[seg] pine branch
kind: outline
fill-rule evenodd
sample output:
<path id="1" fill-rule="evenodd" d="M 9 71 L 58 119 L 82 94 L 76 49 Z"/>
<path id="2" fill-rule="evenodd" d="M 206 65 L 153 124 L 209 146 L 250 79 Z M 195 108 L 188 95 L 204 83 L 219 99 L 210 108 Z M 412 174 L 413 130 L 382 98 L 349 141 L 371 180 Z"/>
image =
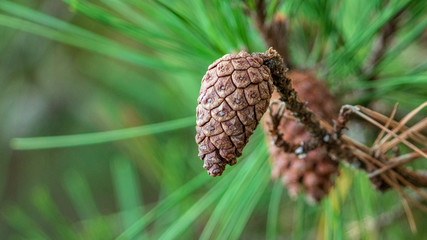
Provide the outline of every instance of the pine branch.
<path id="1" fill-rule="evenodd" d="M 277 12 L 277 9 L 281 2 L 282 1 L 277 1 L 274 7 L 274 16 L 272 21 L 268 22 L 267 19 L 266 3 L 265 0 L 255 0 L 255 9 L 251 10 L 245 12 L 250 15 L 254 22 L 257 29 L 260 33 L 264 41 L 268 47 L 272 47 L 277 50 L 279 54 L 288 60 L 287 65 L 288 67 L 292 65 L 289 61 L 289 54 L 287 38 L 288 32 L 288 24 L 284 15 Z M 246 6 L 248 9 L 250 7 Z"/>
<path id="2" fill-rule="evenodd" d="M 408 114 L 397 126 L 389 119 L 383 119 L 386 126 L 391 125 L 396 126 L 393 131 L 388 129 L 365 114 L 367 112 L 376 117 L 379 115 L 366 110 L 367 109 L 347 105 L 342 107 L 340 114 L 333 127 L 326 122 L 319 120 L 313 112 L 307 108 L 306 104 L 300 101 L 297 93 L 292 87 L 290 79 L 286 77 L 286 69 L 282 58 L 274 49 L 270 48 L 265 54 L 261 53 L 253 54 L 262 58 L 266 66 L 270 69 L 273 80 L 273 84 L 280 96 L 280 100 L 284 103 L 284 108 L 290 111 L 295 118 L 305 127 L 306 131 L 310 134 L 312 139 L 299 145 L 293 145 L 284 141 L 282 137 L 285 133 L 281 133 L 278 124 L 282 116 L 280 108 L 276 114 L 269 113 L 272 118 L 273 125 L 273 129 L 271 133 L 276 146 L 282 149 L 286 152 L 292 152 L 296 154 L 303 154 L 310 150 L 323 146 L 326 146 L 329 155 L 332 159 L 358 165 L 363 170 L 369 173 L 374 173 L 370 180 L 381 190 L 385 190 L 391 187 L 399 191 L 404 198 L 422 209 L 427 211 L 427 207 L 421 205 L 402 191 L 401 187 L 409 187 L 413 190 L 421 197 L 427 200 L 427 195 L 425 195 L 417 188 L 427 188 L 427 175 L 412 171 L 405 168 L 401 165 L 409 160 L 407 159 L 416 160 L 415 156 L 408 157 L 396 163 L 396 161 L 392 163 L 393 167 L 388 167 L 391 158 L 385 153 L 398 143 L 401 142 L 411 148 L 420 156 L 426 157 L 427 154 L 405 139 L 406 137 L 418 139 L 422 137 L 419 131 L 427 126 L 427 122 L 421 121 L 410 128 L 404 127 L 404 124 L 408 121 L 425 106 L 427 106 L 427 102 Z M 342 135 L 342 130 L 345 129 L 350 116 L 353 112 L 382 129 L 387 133 L 382 140 L 394 137 L 389 142 L 378 141 L 383 143 L 378 147 L 375 146 L 370 148 L 351 139 Z M 404 129 L 401 135 L 397 135 L 398 129 Z"/>
<path id="3" fill-rule="evenodd" d="M 381 62 L 385 54 L 394 40 L 395 35 L 399 29 L 398 26 L 401 20 L 402 16 L 407 10 L 407 6 L 398 11 L 381 29 L 379 36 L 379 41 L 372 51 L 372 54 L 368 61 L 367 67 L 363 70 L 365 76 L 368 76 L 367 81 L 375 81 L 378 77 L 378 72 L 375 71 L 375 67 Z"/>

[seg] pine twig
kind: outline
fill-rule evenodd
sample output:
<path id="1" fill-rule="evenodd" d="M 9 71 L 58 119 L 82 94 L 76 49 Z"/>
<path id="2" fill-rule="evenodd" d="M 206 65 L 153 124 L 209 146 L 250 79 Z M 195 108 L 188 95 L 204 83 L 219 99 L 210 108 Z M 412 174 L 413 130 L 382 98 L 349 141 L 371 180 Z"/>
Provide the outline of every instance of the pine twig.
<path id="1" fill-rule="evenodd" d="M 298 155 L 304 154 L 311 150 L 318 148 L 324 145 L 326 145 L 329 156 L 336 161 L 339 161 L 343 159 L 350 163 L 358 162 L 358 160 L 348 147 L 341 143 L 341 139 L 333 137 L 340 135 L 332 131 L 328 132 L 315 115 L 306 105 L 298 99 L 298 95 L 291 85 L 291 80 L 286 77 L 287 67 L 286 69 L 282 57 L 272 47 L 265 53 L 255 53 L 255 55 L 263 59 L 265 65 L 270 69 L 273 80 L 273 84 L 280 96 L 280 100 L 285 103 L 285 108 L 290 111 L 295 118 L 304 126 L 307 132 L 311 135 L 311 139 L 296 146 L 291 146 L 275 145 L 287 152 L 293 152 Z"/>
<path id="2" fill-rule="evenodd" d="M 277 1 L 274 7 L 274 18 L 270 21 L 267 20 L 267 15 L 266 4 L 265 0 L 255 0 L 255 9 L 251 11 L 247 11 L 248 15 L 250 15 L 254 22 L 257 29 L 261 35 L 265 43 L 270 47 L 272 47 L 277 50 L 279 54 L 288 60 L 287 66 L 291 66 L 289 55 L 288 44 L 287 40 L 288 30 L 288 24 L 286 18 L 283 14 L 276 12 L 279 5 L 281 1 Z"/>
<path id="3" fill-rule="evenodd" d="M 272 139 L 276 147 L 280 148 L 286 153 L 293 153 L 297 155 L 302 155 L 307 153 L 319 147 L 319 143 L 311 138 L 309 140 L 300 142 L 299 144 L 295 144 L 287 142 L 284 138 L 282 133 L 279 128 L 281 122 L 283 118 L 289 118 L 293 120 L 296 119 L 290 116 L 285 116 L 284 113 L 285 104 L 282 102 L 273 101 L 270 105 L 269 110 L 269 116 L 271 120 L 271 125 L 269 128 L 269 135 Z M 276 105 L 279 105 L 279 108 L 274 112 L 272 108 Z"/>
<path id="4" fill-rule="evenodd" d="M 404 162 L 413 161 L 415 156 L 408 156 L 402 160 L 391 162 L 391 167 L 388 166 L 390 159 L 386 152 L 398 143 L 403 143 L 414 150 L 420 156 L 426 156 L 425 152 L 409 142 L 406 137 L 415 141 L 426 138 L 419 131 L 427 125 L 422 121 L 410 128 L 406 127 L 404 124 L 425 106 L 427 106 L 427 102 L 411 112 L 399 123 L 377 113 L 362 107 L 346 105 L 342 107 L 340 114 L 333 127 L 326 122 L 318 119 L 315 115 L 306 105 L 298 99 L 298 95 L 291 85 L 291 80 L 286 77 L 286 69 L 281 56 L 274 49 L 270 48 L 266 53 L 255 53 L 254 55 L 262 58 L 266 66 L 270 69 L 273 80 L 273 84 L 280 96 L 280 100 L 284 103 L 284 107 L 291 112 L 294 117 L 304 126 L 306 130 L 311 136 L 311 140 L 298 146 L 290 144 L 281 140 L 283 135 L 278 128 L 279 123 L 282 118 L 280 108 L 277 114 L 271 114 L 273 125 L 272 133 L 276 136 L 275 141 L 276 146 L 283 149 L 285 152 L 304 153 L 304 144 L 306 144 L 306 149 L 313 149 L 324 145 L 327 149 L 329 156 L 336 161 L 344 161 L 348 163 L 357 163 L 359 167 L 369 173 L 374 173 L 370 180 L 383 191 L 391 187 L 395 189 L 407 200 L 421 209 L 427 211 L 427 207 L 423 205 L 418 201 L 412 198 L 401 189 L 404 187 L 408 187 L 415 191 L 420 197 L 427 200 L 427 196 L 418 188 L 427 188 L 427 175 L 421 174 L 417 172 L 411 171 L 401 166 Z M 371 148 L 357 142 L 343 135 L 342 130 L 346 128 L 349 117 L 353 112 L 378 127 L 387 133 L 381 140 L 378 140 L 378 147 Z M 382 119 L 385 126 L 377 122 L 374 118 Z M 383 140 L 393 137 L 388 143 Z M 400 135 L 396 135 L 399 130 L 403 131 Z M 389 131 L 388 126 L 395 127 Z M 386 148 L 384 145 L 391 146 Z"/>
<path id="5" fill-rule="evenodd" d="M 367 65 L 363 72 L 367 77 L 368 75 L 367 81 L 373 81 L 378 78 L 378 74 L 375 70 L 375 68 L 382 60 L 385 54 L 389 48 L 394 39 L 395 34 L 399 30 L 398 25 L 401 19 L 401 17 L 404 13 L 408 7 L 404 7 L 392 17 L 391 17 L 389 21 L 384 24 L 380 31 L 379 41 L 373 50 L 371 56 L 368 61 Z"/>
<path id="6" fill-rule="evenodd" d="M 317 146 L 323 145 L 323 142 L 328 138 L 326 129 L 321 127 L 320 123 L 316 118 L 313 112 L 307 108 L 306 104 L 302 102 L 298 99 L 298 94 L 293 88 L 291 84 L 291 80 L 287 78 L 285 74 L 288 70 L 285 66 L 283 59 L 275 49 L 271 48 L 264 54 L 255 54 L 263 59 L 264 63 L 271 71 L 273 79 L 273 85 L 275 85 L 276 89 L 280 96 L 280 100 L 285 103 L 285 108 L 291 112 L 292 112 L 293 116 L 302 123 L 313 138 L 313 142 L 310 144 L 317 144 Z"/>

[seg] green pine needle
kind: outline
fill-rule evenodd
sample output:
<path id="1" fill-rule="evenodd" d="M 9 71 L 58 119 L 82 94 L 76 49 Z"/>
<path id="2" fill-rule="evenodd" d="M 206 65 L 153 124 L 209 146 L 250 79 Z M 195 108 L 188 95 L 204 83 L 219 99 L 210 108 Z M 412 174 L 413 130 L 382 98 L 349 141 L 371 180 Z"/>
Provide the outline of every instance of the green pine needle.
<path id="1" fill-rule="evenodd" d="M 194 125 L 194 117 L 187 117 L 185 118 L 142 126 L 124 129 L 101 132 L 81 134 L 45 137 L 23 138 L 15 138 L 11 140 L 11 147 L 16 150 L 25 150 L 42 149 L 66 147 L 80 146 L 93 144 L 97 144 L 134 138 L 154 134 L 162 133 L 192 126 Z"/>

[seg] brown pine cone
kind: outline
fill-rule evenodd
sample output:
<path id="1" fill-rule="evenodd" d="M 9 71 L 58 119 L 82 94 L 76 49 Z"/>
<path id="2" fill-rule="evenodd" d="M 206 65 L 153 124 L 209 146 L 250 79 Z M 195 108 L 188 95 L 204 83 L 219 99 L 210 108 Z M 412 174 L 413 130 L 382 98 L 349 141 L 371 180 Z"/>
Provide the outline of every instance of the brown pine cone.
<path id="1" fill-rule="evenodd" d="M 201 88 L 198 100 L 197 113 L 196 141 L 199 146 L 199 156 L 204 162 L 204 166 L 210 175 L 214 177 L 222 174 L 225 168 L 226 164 L 235 165 L 237 157 L 241 156 L 243 149 L 268 107 L 273 89 L 272 80 L 269 68 L 263 65 L 263 61 L 260 57 L 252 56 L 243 50 L 237 54 L 228 54 L 217 60 L 209 66 L 208 70 L 202 80 Z"/>
<path id="2" fill-rule="evenodd" d="M 291 196 L 295 196 L 300 192 L 305 192 L 309 200 L 319 201 L 327 194 L 334 183 L 333 176 L 338 174 L 338 163 L 332 160 L 323 148 L 316 149 L 309 152 L 300 158 L 295 153 L 287 153 L 282 149 L 277 148 L 271 140 L 271 136 L 268 136 L 269 147 L 273 162 L 273 169 L 272 174 L 273 178 L 281 177 L 283 181 L 287 186 Z M 319 117 L 328 121 L 335 119 L 338 112 L 338 107 L 337 103 L 325 86 L 314 77 L 311 73 L 292 71 L 287 74 L 292 81 L 292 85 L 297 92 L 298 96 L 301 101 L 307 102 L 309 108 Z M 289 143 L 296 144 L 309 140 L 310 136 L 303 126 L 293 119 L 292 114 L 286 110 L 278 128 L 279 132 L 283 134 L 283 139 Z M 272 126 L 270 117 L 266 117 L 263 122 L 264 130 L 269 134 Z M 274 93 L 271 100 L 278 100 L 280 95 Z"/>

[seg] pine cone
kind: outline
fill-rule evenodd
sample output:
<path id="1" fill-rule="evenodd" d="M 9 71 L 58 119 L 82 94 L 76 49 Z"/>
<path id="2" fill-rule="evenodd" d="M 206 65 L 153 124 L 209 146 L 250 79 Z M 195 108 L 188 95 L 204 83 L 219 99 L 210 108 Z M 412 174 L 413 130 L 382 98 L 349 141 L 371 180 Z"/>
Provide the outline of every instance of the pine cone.
<path id="1" fill-rule="evenodd" d="M 196 141 L 199 146 L 199 156 L 204 162 L 204 166 L 210 175 L 214 177 L 222 174 L 225 168 L 226 164 L 235 165 L 237 157 L 241 156 L 243 149 L 268 107 L 273 89 L 272 80 L 269 68 L 263 65 L 263 61 L 260 57 L 252 56 L 243 50 L 237 54 L 228 54 L 217 60 L 209 66 L 208 70 L 202 80 L 201 88 L 198 100 L 197 113 Z"/>
<path id="2" fill-rule="evenodd" d="M 277 148 L 271 140 L 271 136 L 268 136 L 268 142 L 272 142 L 269 147 L 273 162 L 273 169 L 272 174 L 273 178 L 281 177 L 283 181 L 287 186 L 291 196 L 295 196 L 304 190 L 309 200 L 318 202 L 327 194 L 334 183 L 332 177 L 338 173 L 338 163 L 332 160 L 328 155 L 325 149 L 319 148 L 311 151 L 301 158 L 293 153 L 287 153 L 282 149 Z M 292 81 L 292 85 L 297 92 L 298 96 L 301 101 L 307 102 L 309 108 L 319 117 L 325 120 L 335 119 L 338 109 L 337 103 L 324 85 L 320 82 L 310 73 L 298 72 L 288 72 L 288 76 Z M 283 139 L 289 143 L 296 144 L 309 140 L 310 136 L 303 126 L 293 119 L 291 112 L 285 111 L 278 128 L 283 135 Z M 272 125 L 270 118 L 265 118 L 263 122 L 264 129 L 269 135 Z M 280 95 L 274 93 L 271 100 L 278 100 Z"/>

